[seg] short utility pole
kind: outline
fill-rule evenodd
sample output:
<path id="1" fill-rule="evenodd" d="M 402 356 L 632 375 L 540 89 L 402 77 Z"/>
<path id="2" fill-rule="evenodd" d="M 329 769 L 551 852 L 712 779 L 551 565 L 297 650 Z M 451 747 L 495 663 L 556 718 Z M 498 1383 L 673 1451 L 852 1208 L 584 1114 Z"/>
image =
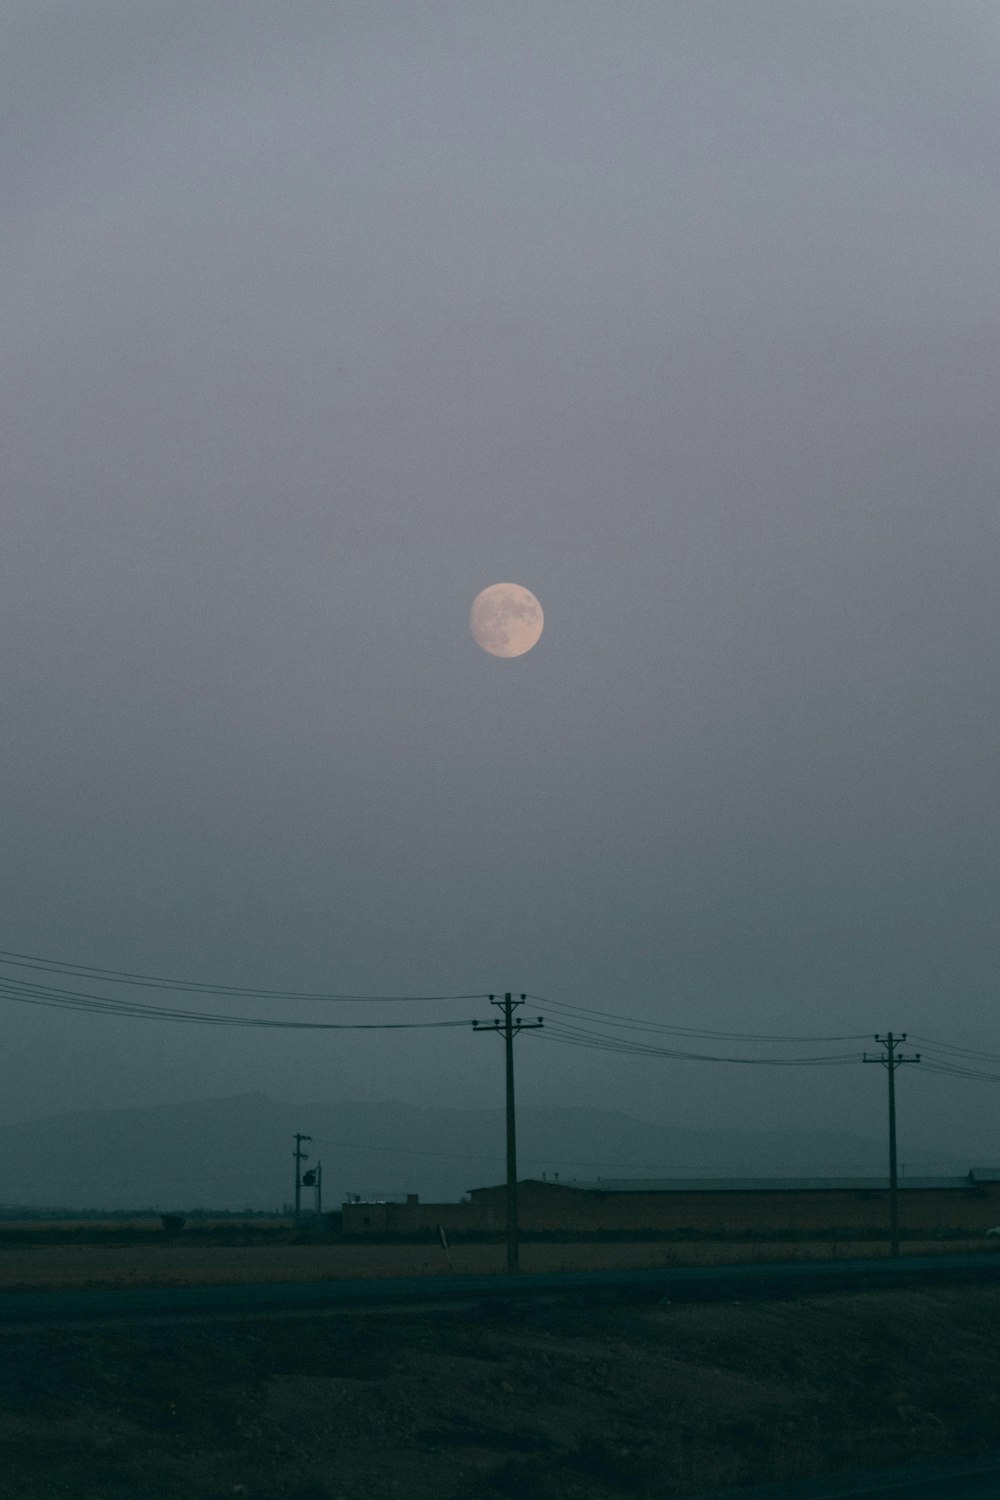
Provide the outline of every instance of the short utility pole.
<path id="1" fill-rule="evenodd" d="M 502 1000 L 490 995 L 490 1003 L 499 1007 L 501 1014 L 492 1023 L 473 1021 L 474 1029 L 503 1035 L 505 1044 L 506 1116 L 506 1167 L 507 1171 L 506 1192 L 506 1268 L 508 1273 L 516 1273 L 519 1268 L 516 1137 L 513 1039 L 521 1030 L 543 1027 L 543 1019 L 539 1016 L 533 1023 L 514 1018 L 514 1011 L 524 1003 L 527 997 L 524 993 L 516 1001 L 508 991 Z"/>
<path id="2" fill-rule="evenodd" d="M 300 1221 L 301 1203 L 301 1191 L 302 1181 L 301 1164 L 303 1160 L 308 1160 L 308 1154 L 302 1150 L 302 1142 L 312 1140 L 311 1135 L 296 1133 L 294 1137 L 296 1148 L 294 1154 L 295 1170 L 294 1216 L 296 1224 Z"/>
<path id="3" fill-rule="evenodd" d="M 898 1053 L 895 1049 L 908 1038 L 905 1032 L 896 1037 L 891 1031 L 882 1036 L 875 1035 L 874 1040 L 885 1049 L 880 1056 L 869 1056 L 866 1052 L 863 1059 L 864 1063 L 879 1063 L 887 1069 L 888 1081 L 890 1216 L 890 1256 L 899 1257 L 898 1183 L 896 1136 L 895 1085 L 895 1072 L 899 1065 L 921 1062 L 920 1054 L 905 1056 Z"/>

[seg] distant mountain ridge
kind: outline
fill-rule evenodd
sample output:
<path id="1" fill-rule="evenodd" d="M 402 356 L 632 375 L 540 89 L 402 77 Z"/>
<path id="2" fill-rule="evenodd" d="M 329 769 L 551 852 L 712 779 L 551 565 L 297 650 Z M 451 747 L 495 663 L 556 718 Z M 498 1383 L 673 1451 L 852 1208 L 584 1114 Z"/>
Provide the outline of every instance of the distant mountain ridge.
<path id="1" fill-rule="evenodd" d="M 504 1180 L 504 1112 L 423 1107 L 392 1102 L 295 1105 L 257 1093 L 177 1104 L 78 1112 L 0 1128 L 0 1204 L 76 1208 L 278 1208 L 293 1198 L 293 1133 L 309 1134 L 310 1165 L 323 1162 L 324 1208 L 336 1207 L 348 1193 L 380 1197 L 416 1191 L 424 1200 L 455 1200 L 470 1188 Z M 617 1112 L 572 1107 L 524 1105 L 518 1111 L 519 1176 L 581 1178 L 879 1175 L 886 1170 L 883 1143 L 847 1132 L 700 1130 L 654 1124 Z"/>

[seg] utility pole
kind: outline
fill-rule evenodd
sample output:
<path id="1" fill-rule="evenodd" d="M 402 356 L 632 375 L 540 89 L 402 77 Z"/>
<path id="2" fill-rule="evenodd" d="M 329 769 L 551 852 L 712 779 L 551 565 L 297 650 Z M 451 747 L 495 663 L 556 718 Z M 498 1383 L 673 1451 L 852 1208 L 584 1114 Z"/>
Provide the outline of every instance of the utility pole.
<path id="1" fill-rule="evenodd" d="M 906 1040 L 907 1033 L 896 1036 L 890 1031 L 883 1036 L 876 1035 L 874 1040 L 885 1049 L 880 1056 L 869 1056 L 866 1052 L 863 1059 L 864 1063 L 878 1063 L 886 1068 L 888 1079 L 889 1165 L 890 1197 L 890 1255 L 896 1258 L 899 1254 L 898 1186 L 896 1136 L 895 1073 L 898 1066 L 909 1063 L 920 1063 L 921 1055 L 902 1056 L 895 1049 Z"/>
<path id="2" fill-rule="evenodd" d="M 519 1268 L 519 1252 L 514 1067 L 513 1040 L 520 1031 L 526 1029 L 537 1029 L 543 1026 L 543 1019 L 539 1016 L 535 1022 L 525 1022 L 514 1017 L 514 1011 L 524 1004 L 527 996 L 523 993 L 516 1001 L 508 991 L 501 1000 L 490 994 L 490 1003 L 499 1007 L 501 1014 L 492 1023 L 473 1021 L 473 1029 L 502 1034 L 505 1045 L 506 1121 L 506 1268 L 508 1273 L 516 1273 Z"/>
<path id="3" fill-rule="evenodd" d="M 297 1226 L 300 1220 L 301 1200 L 301 1162 L 308 1159 L 308 1154 L 302 1150 L 301 1142 L 312 1140 L 311 1136 L 297 1132 L 294 1136 L 296 1147 L 294 1154 L 295 1170 L 294 1217 Z"/>
<path id="4" fill-rule="evenodd" d="M 315 1196 L 317 1217 L 322 1215 L 322 1162 L 317 1162 L 316 1192 Z"/>

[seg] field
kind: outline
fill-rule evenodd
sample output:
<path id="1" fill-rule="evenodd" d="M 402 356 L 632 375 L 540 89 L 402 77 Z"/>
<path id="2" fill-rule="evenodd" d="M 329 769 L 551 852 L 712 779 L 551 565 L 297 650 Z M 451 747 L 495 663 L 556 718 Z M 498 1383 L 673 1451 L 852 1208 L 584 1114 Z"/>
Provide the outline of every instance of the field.
<path id="1" fill-rule="evenodd" d="M 96 1215 L 75 1218 L 51 1214 L 41 1218 L 15 1218 L 0 1214 L 0 1243 L 63 1241 L 137 1240 L 150 1241 L 164 1238 L 164 1221 L 176 1218 L 187 1240 L 234 1243 L 291 1241 L 296 1238 L 294 1218 L 263 1214 L 246 1216 L 228 1215 L 215 1217 L 209 1214 L 193 1216 L 148 1213 L 131 1216 L 122 1214 L 103 1218 Z"/>
<path id="2" fill-rule="evenodd" d="M 1000 1288 L 965 1287 L 829 1295 L 786 1301 L 659 1306 L 524 1307 L 350 1316 L 262 1317 L 44 1329 L 0 1328 L 0 1467 L 4 1500 L 535 1500 L 664 1500 L 713 1488 L 981 1454 L 1000 1446 Z"/>
<path id="3" fill-rule="evenodd" d="M 238 1284 L 455 1273 L 498 1273 L 504 1270 L 504 1247 L 496 1244 L 461 1244 L 445 1252 L 439 1245 L 298 1243 L 242 1245 L 184 1242 L 183 1236 L 154 1243 L 112 1244 L 77 1243 L 0 1245 L 0 1290 Z M 886 1254 L 886 1242 L 835 1241 L 781 1242 L 597 1243 L 525 1243 L 521 1248 L 521 1268 L 526 1271 L 561 1271 L 750 1263 L 780 1260 L 874 1257 Z M 952 1253 L 959 1249 L 982 1251 L 997 1242 L 973 1239 L 964 1241 L 910 1241 L 904 1246 L 907 1254 Z"/>

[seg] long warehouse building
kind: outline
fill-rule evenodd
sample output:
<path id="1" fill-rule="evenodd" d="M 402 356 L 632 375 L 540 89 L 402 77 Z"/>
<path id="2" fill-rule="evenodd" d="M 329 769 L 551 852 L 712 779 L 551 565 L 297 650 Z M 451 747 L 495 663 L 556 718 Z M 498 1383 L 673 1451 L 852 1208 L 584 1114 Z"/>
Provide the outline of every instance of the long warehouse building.
<path id="1" fill-rule="evenodd" d="M 527 1179 L 518 1183 L 519 1223 L 524 1233 L 756 1232 L 884 1229 L 888 1210 L 889 1180 L 882 1177 L 848 1178 L 674 1179 L 570 1181 Z M 401 1200 L 348 1201 L 342 1207 L 341 1233 L 353 1236 L 405 1236 L 443 1230 L 452 1234 L 502 1233 L 506 1223 L 506 1187 L 502 1185 L 472 1189 L 462 1202 L 422 1203 L 414 1193 Z M 965 1177 L 899 1177 L 901 1226 L 907 1230 L 983 1232 L 1000 1225 L 1000 1168 L 972 1168 Z"/>

